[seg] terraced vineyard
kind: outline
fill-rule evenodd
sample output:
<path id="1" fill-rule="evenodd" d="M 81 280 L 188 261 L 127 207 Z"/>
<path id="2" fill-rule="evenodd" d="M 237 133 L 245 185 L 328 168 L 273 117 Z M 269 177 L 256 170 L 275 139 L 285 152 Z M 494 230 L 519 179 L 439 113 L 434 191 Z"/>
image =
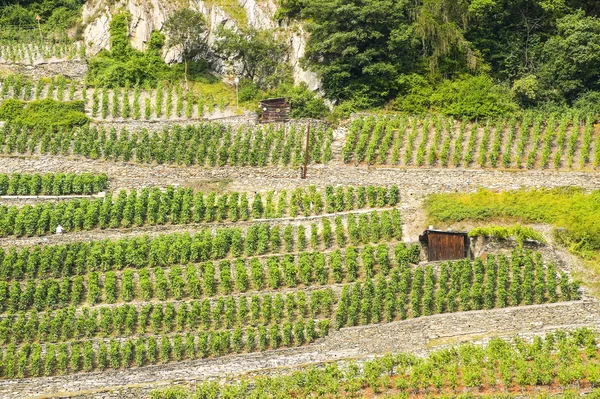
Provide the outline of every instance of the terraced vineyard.
<path id="1" fill-rule="evenodd" d="M 235 107 L 235 100 L 229 92 L 199 94 L 179 84 L 160 83 L 154 88 L 148 86 L 142 87 L 138 85 L 133 87 L 127 86 L 123 88 L 89 87 L 82 81 L 59 75 L 50 79 L 44 78 L 32 79 L 23 75 L 17 74 L 0 78 L 0 98 L 27 101 L 49 99 L 61 101 L 82 101 L 90 117 L 100 120 L 156 120 L 175 119 L 179 120 L 196 119 L 211 115 L 217 111 L 222 112 L 229 108 Z M 70 54 L 74 51 L 81 51 L 76 48 L 69 48 Z M 54 51 L 67 51 L 58 46 Z M 0 62 L 2 59 L 2 49 L 0 45 Z"/>
<path id="2" fill-rule="evenodd" d="M 34 64 L 35 61 L 53 59 L 57 58 L 70 60 L 79 59 L 84 59 L 86 55 L 86 49 L 84 45 L 68 41 L 64 41 L 60 43 L 48 42 L 40 42 L 36 36 L 35 38 L 23 41 L 3 40 L 0 44 L 0 61 L 4 63 L 13 63 L 17 62 L 22 63 Z"/>
<path id="3" fill-rule="evenodd" d="M 600 164 L 600 145 L 594 115 L 548 115 L 527 113 L 521 118 L 514 118 L 492 121 L 481 121 L 476 123 L 458 122 L 450 118 L 434 116 L 423 119 L 412 117 L 368 117 L 355 119 L 349 128 L 342 151 L 343 163 L 415 167 L 550 169 L 596 169 Z"/>
<path id="4" fill-rule="evenodd" d="M 525 186 L 538 186 L 545 169 L 593 171 L 600 159 L 600 147 L 592 117 L 535 117 L 469 124 L 439 118 L 367 117 L 352 120 L 347 130 L 313 122 L 255 126 L 208 122 L 152 128 L 154 121 L 166 121 L 186 109 L 180 95 L 178 109 L 160 108 L 145 125 L 93 123 L 72 130 L 5 123 L 0 132 L 0 235 L 0 396 L 10 398 L 54 396 L 117 398 L 256 397 L 446 395 L 478 389 L 487 392 L 510 390 L 555 392 L 557 387 L 591 388 L 597 386 L 597 304 L 574 277 L 575 268 L 547 234 L 534 231 L 540 242 L 476 239 L 471 258 L 449 262 L 427 262 L 417 237 L 429 222 L 423 212 L 424 194 L 464 190 L 464 180 L 482 168 L 519 169 Z M 40 83 L 39 97 L 77 98 L 84 87 L 60 78 Z M 224 384 L 203 380 L 229 374 L 237 382 L 244 373 L 273 373 L 277 366 L 292 374 Z M 34 98 L 34 85 L 9 78 L 3 97 Z M 96 112 L 122 114 L 128 106 L 96 100 Z M 513 173 L 494 171 L 480 178 L 501 187 Z M 593 173 L 555 173 L 556 185 L 571 174 L 594 187 Z M 465 345 L 431 352 L 427 358 L 414 356 L 466 340 L 488 345 Z M 296 178 L 306 156 L 310 172 L 307 181 Z M 590 328 L 548 334 L 544 341 L 534 335 L 577 326 Z M 122 101 L 121 94 L 102 89 L 97 94 Z M 354 167 L 358 164 L 409 167 L 404 169 Z M 151 108 L 166 101 L 153 90 Z M 393 349 L 410 351 L 368 361 Z M 428 168 L 435 168 L 440 183 L 431 184 Z M 302 366 L 332 362 L 319 370 Z M 305 155 L 305 138 L 310 124 L 309 147 Z M 444 176 L 448 169 L 460 169 L 457 175 Z M 184 385 L 160 389 L 175 380 Z M 176 88 L 166 103 L 175 104 Z M 505 341 L 518 333 L 524 340 Z M 309 381 L 320 374 L 319 387 Z"/>
<path id="5" fill-rule="evenodd" d="M 484 260 L 416 266 L 421 252 L 417 245 L 407 246 L 403 242 L 400 212 L 393 206 L 399 201 L 397 188 L 362 187 L 334 190 L 331 186 L 322 193 L 316 190 L 294 190 L 289 204 L 286 193 L 279 193 L 278 208 L 274 207 L 272 192 L 264 204 L 259 194 L 253 198 L 251 209 L 245 200 L 240 210 L 237 198 L 249 198 L 246 193 L 204 197 L 184 189 L 151 192 L 146 203 L 156 202 L 156 223 L 200 223 L 198 233 L 166 235 L 17 248 L 11 246 L 0 251 L 0 339 L 2 358 L 0 373 L 4 378 L 34 377 L 96 370 L 117 369 L 305 345 L 342 327 L 373 324 L 442 313 L 573 300 L 578 296 L 578 287 L 551 264 L 545 264 L 538 253 L 515 251 L 510 258 L 490 256 Z M 138 205 L 136 193 L 122 193 L 116 203 L 106 199 L 93 210 L 107 209 L 101 217 L 109 227 L 129 226 L 114 217 L 127 215 L 133 224 L 144 224 L 153 212 Z M 265 216 L 275 218 L 269 223 L 260 222 L 241 227 L 201 228 L 204 222 L 245 219 Z M 300 212 L 322 215 L 300 224 L 276 219 L 288 214 L 295 217 Z M 86 220 L 97 216 L 84 212 L 67 212 L 72 203 L 66 200 L 61 223 L 68 222 L 64 216 L 78 214 Z M 362 212 L 353 209 L 388 205 L 393 208 Z M 186 200 L 197 208 L 180 206 Z M 323 210 L 344 213 L 323 215 Z M 6 220 L 4 226 L 19 225 Z"/>

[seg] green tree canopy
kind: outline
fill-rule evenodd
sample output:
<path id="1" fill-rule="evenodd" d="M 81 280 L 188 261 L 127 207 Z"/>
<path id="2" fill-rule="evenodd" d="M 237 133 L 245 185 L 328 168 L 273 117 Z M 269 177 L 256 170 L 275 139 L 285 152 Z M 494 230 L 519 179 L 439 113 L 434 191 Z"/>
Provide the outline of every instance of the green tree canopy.
<path id="1" fill-rule="evenodd" d="M 353 99 L 365 106 L 378 105 L 395 96 L 398 86 L 397 79 L 403 73 L 421 69 L 418 54 L 418 43 L 413 27 L 410 22 L 408 0 L 312 0 L 304 10 L 304 15 L 311 20 L 307 27 L 311 35 L 306 49 L 305 62 L 321 76 L 325 96 L 332 99 Z"/>
<path id="2" fill-rule="evenodd" d="M 569 102 L 573 101 L 584 92 L 590 90 L 595 91 L 600 90 L 600 19 L 595 17 L 586 17 L 582 10 L 574 14 L 569 14 L 557 21 L 558 34 L 549 39 L 543 46 L 543 63 L 540 69 L 540 79 L 544 87 L 550 91 L 550 96 L 557 95 L 564 98 Z"/>
<path id="3" fill-rule="evenodd" d="M 188 8 L 184 8 L 175 11 L 166 21 L 164 25 L 164 29 L 167 37 L 167 43 L 169 47 L 176 47 L 180 49 L 185 66 L 185 75 L 187 81 L 187 63 L 196 57 L 204 54 L 208 48 L 206 37 L 206 23 L 203 14 L 194 11 Z"/>
<path id="4" fill-rule="evenodd" d="M 270 30 L 261 30 L 250 27 L 240 31 L 236 31 L 222 27 L 217 30 L 217 40 L 215 44 L 216 53 L 225 59 L 239 63 L 242 67 L 242 75 L 253 81 L 261 88 L 274 87 L 289 79 L 289 71 L 285 61 L 287 46 L 276 37 L 275 32 Z"/>

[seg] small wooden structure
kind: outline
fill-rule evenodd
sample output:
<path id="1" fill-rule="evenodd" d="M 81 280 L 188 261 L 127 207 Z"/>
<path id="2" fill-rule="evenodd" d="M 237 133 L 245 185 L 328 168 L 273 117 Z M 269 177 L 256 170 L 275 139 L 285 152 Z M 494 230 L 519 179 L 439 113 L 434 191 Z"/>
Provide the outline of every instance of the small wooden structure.
<path id="1" fill-rule="evenodd" d="M 428 229 L 419 236 L 419 240 L 423 245 L 427 254 L 428 261 L 436 261 L 455 260 L 467 258 L 469 255 L 469 238 L 467 232 L 457 232 Z"/>
<path id="2" fill-rule="evenodd" d="M 262 115 L 260 121 L 261 123 L 280 122 L 285 122 L 289 120 L 291 105 L 283 98 L 271 98 L 259 102 L 259 105 L 262 111 Z"/>

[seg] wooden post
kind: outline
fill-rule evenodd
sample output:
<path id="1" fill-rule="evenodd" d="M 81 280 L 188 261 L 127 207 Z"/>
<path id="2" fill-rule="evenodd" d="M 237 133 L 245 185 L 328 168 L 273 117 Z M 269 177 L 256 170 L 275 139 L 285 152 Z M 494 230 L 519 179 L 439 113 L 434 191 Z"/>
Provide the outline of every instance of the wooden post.
<path id="1" fill-rule="evenodd" d="M 41 18 L 39 15 L 36 15 L 36 18 L 37 22 L 40 35 L 40 40 L 43 41 L 43 36 L 42 34 L 40 22 Z"/>
<path id="2" fill-rule="evenodd" d="M 308 154 L 309 148 L 310 128 L 310 124 L 309 124 L 307 129 L 306 140 L 305 150 L 304 159 L 304 164 L 302 172 L 302 179 L 306 179 L 307 178 L 307 174 Z"/>

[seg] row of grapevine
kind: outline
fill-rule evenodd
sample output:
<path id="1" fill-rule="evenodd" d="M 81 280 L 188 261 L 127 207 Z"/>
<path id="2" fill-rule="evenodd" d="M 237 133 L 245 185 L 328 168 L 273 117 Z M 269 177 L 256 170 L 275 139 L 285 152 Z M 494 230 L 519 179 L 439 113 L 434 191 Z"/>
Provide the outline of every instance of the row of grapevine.
<path id="1" fill-rule="evenodd" d="M 108 131 L 102 128 L 85 126 L 74 130 L 56 130 L 42 126 L 29 129 L 16 124 L 6 123 L 0 134 L 0 153 L 9 154 L 28 154 L 77 155 L 92 159 L 100 159 L 146 163 L 218 166 L 264 166 L 269 165 L 300 166 L 304 161 L 305 132 L 294 124 L 289 128 L 271 125 L 253 128 L 241 127 L 236 130 L 221 124 L 208 122 L 184 127 L 178 125 L 158 131 L 150 132 L 146 129 L 130 131 L 124 128 L 119 133 L 113 127 Z M 333 140 L 333 133 L 331 129 L 321 127 L 311 130 L 308 156 L 311 163 L 328 163 L 332 157 L 331 144 Z"/>
<path id="2" fill-rule="evenodd" d="M 165 91 L 160 83 L 158 88 L 154 91 L 149 88 L 143 90 L 138 86 L 132 89 L 126 85 L 122 92 L 120 88 L 112 89 L 110 93 L 107 88 L 96 88 L 88 95 L 86 86 L 82 86 L 81 93 L 82 100 L 91 108 L 91 116 L 95 118 L 130 119 L 138 120 L 144 119 L 201 118 L 218 110 L 222 112 L 231 105 L 231 99 L 224 97 L 216 98 L 211 95 L 205 97 L 201 95 L 197 96 L 191 91 L 184 91 L 181 86 L 169 87 Z M 91 104 L 87 98 L 91 96 Z M 50 93 L 51 86 L 46 94 Z"/>
<path id="3" fill-rule="evenodd" d="M 451 398 L 456 397 L 473 396 L 473 390 L 485 389 L 489 392 L 501 391 L 505 393 L 514 389 L 523 392 L 534 386 L 537 392 L 545 386 L 550 393 L 560 389 L 585 386 L 600 387 L 600 366 L 598 359 L 597 338 L 590 329 L 580 329 L 571 332 L 559 331 L 547 334 L 545 338 L 535 337 L 531 343 L 517 338 L 511 343 L 495 337 L 484 347 L 467 344 L 431 351 L 426 358 L 404 353 L 391 354 L 359 364 L 353 362 L 342 368 L 335 364 L 324 367 L 312 367 L 294 372 L 290 375 L 281 375 L 254 377 L 237 382 L 220 383 L 213 381 L 196 384 L 193 391 L 186 386 L 161 388 L 151 392 L 151 399 L 231 398 L 236 399 L 274 397 L 337 397 L 341 393 L 353 397 L 406 397 L 412 395 L 440 395 Z M 551 394 L 564 399 L 579 397 L 578 393 L 563 391 L 563 395 Z M 542 390 L 539 397 L 544 397 L 549 394 Z"/>
<path id="4" fill-rule="evenodd" d="M 152 299 L 160 300 L 210 297 L 220 294 L 243 293 L 250 290 L 279 289 L 283 287 L 293 288 L 299 286 L 326 285 L 332 281 L 336 283 L 352 282 L 365 276 L 372 277 L 377 274 L 388 275 L 392 267 L 417 262 L 419 254 L 418 244 L 408 249 L 402 242 L 394 247 L 395 257 L 391 258 L 387 244 L 380 244 L 375 248 L 369 245 L 361 249 L 349 246 L 343 255 L 339 249 L 327 254 L 320 252 L 278 256 L 220 261 L 216 268 L 214 263 L 208 262 L 199 265 L 173 266 L 167 270 L 158 267 L 154 269 L 143 268 L 136 270 L 127 269 L 118 274 L 112 271 L 104 273 L 92 272 L 85 276 L 65 277 L 59 280 L 45 279 L 38 281 L 31 279 L 25 283 L 0 281 L 0 312 L 33 309 L 39 310 L 62 308 L 70 305 L 127 302 L 138 300 L 148 301 Z"/>
<path id="5" fill-rule="evenodd" d="M 22 75 L 10 75 L 0 80 L 0 97 L 24 100 L 53 99 L 60 101 L 68 101 L 81 100 L 90 112 L 92 117 L 131 119 L 139 119 L 201 118 L 207 113 L 211 114 L 217 109 L 222 112 L 230 105 L 231 100 L 225 97 L 215 99 L 213 95 L 203 96 L 196 96 L 192 91 L 186 90 L 180 85 L 164 87 L 161 82 L 155 90 L 149 87 L 143 88 L 139 86 L 132 88 L 127 83 L 123 90 L 117 88 L 110 90 L 106 88 L 90 88 L 84 83 L 68 79 L 61 75 L 50 79 L 40 78 L 35 82 Z"/>
<path id="6" fill-rule="evenodd" d="M 10 175 L 6 174 L 0 174 L 0 195 L 51 195 L 94 194 L 108 189 L 108 176 L 104 173 L 99 174 L 87 173 L 62 173 L 30 174 L 14 173 Z"/>
<path id="7" fill-rule="evenodd" d="M 594 127 L 595 117 L 591 115 L 565 114 L 560 116 L 525 113 L 522 119 L 511 118 L 507 120 L 483 121 L 471 124 L 460 123 L 437 116 L 428 117 L 424 120 L 404 117 L 369 117 L 353 120 L 342 151 L 343 162 L 413 166 L 471 167 L 492 168 L 548 168 L 552 166 L 556 169 L 574 166 L 574 156 L 579 155 L 578 165 L 581 169 L 600 166 L 600 143 Z"/>
<path id="8" fill-rule="evenodd" d="M 7 62 L 15 62 L 33 64 L 40 59 L 45 60 L 56 58 L 69 60 L 85 59 L 86 55 L 86 47 L 82 43 L 76 42 L 51 43 L 35 41 L 17 41 L 16 42 L 8 41 L 0 43 L 0 61 Z"/>
<path id="9" fill-rule="evenodd" d="M 208 331 L 238 327 L 279 324 L 283 321 L 295 322 L 308 317 L 315 318 L 329 318 L 336 299 L 331 289 L 313 290 L 308 294 L 303 291 L 272 294 L 235 297 L 220 297 L 214 301 L 207 300 L 178 303 L 149 303 L 139 307 L 124 305 L 112 308 L 106 307 L 92 309 L 84 308 L 78 313 L 74 307 L 40 315 L 34 311 L 27 314 L 22 312 L 15 316 L 3 318 L 0 322 L 0 344 L 35 342 L 64 342 L 76 339 L 100 337 L 126 337 L 138 334 L 196 331 Z"/>
<path id="10" fill-rule="evenodd" d="M 366 195 L 354 201 L 354 197 L 344 195 L 349 191 L 340 186 L 341 199 L 327 192 L 326 203 L 323 202 L 322 194 L 315 190 L 307 193 L 302 189 L 293 190 L 289 202 L 287 190 L 281 191 L 276 205 L 274 201 L 274 193 L 270 191 L 264 203 L 260 194 L 255 194 L 251 204 L 246 193 L 221 194 L 218 198 L 214 192 L 210 193 L 205 197 L 201 192 L 194 194 L 192 189 L 174 189 L 170 187 L 164 192 L 157 188 L 131 192 L 121 191 L 114 201 L 111 193 L 95 200 L 83 199 L 73 199 L 56 203 L 49 202 L 19 207 L 14 205 L 9 207 L 0 205 L 0 236 L 42 236 L 54 232 L 59 224 L 65 232 L 150 225 L 181 224 L 208 222 L 218 222 L 281 217 L 288 215 L 295 217 L 300 213 L 308 216 L 326 211 L 353 209 L 357 206 L 383 207 L 396 204 L 398 200 L 398 191 L 396 185 L 390 190 L 391 196 L 385 186 L 377 189 L 371 186 L 375 195 L 366 202 Z M 358 191 L 367 194 L 365 188 Z"/>
<path id="11" fill-rule="evenodd" d="M 101 341 L 97 345 L 94 341 L 86 340 L 68 343 L 40 345 L 36 343 L 17 346 L 10 343 L 5 350 L 0 352 L 0 378 L 18 378 L 57 375 L 87 371 L 113 369 L 120 369 L 192 359 L 221 356 L 229 354 L 304 345 L 319 337 L 320 333 L 313 319 L 305 322 L 301 320 L 295 323 L 285 322 L 281 325 L 273 325 L 269 328 L 262 326 L 243 329 L 239 327 L 232 331 L 210 332 L 202 332 L 196 335 L 189 333 L 184 335 L 140 337 L 136 339 Z"/>
<path id="12" fill-rule="evenodd" d="M 309 232 L 304 226 L 257 224 L 252 225 L 245 232 L 238 228 L 203 229 L 192 235 L 188 233 L 159 235 L 151 238 L 145 235 L 125 239 L 82 242 L 57 245 L 40 245 L 18 249 L 14 247 L 6 250 L 0 249 L 0 282 L 5 283 L 9 279 L 40 278 L 79 275 L 93 271 L 162 266 L 177 264 L 196 263 L 225 258 L 229 256 L 238 257 L 244 255 L 260 255 L 271 253 L 301 251 L 310 243 L 312 247 L 328 248 L 334 245 L 341 247 L 363 243 L 398 240 L 403 236 L 400 215 L 397 209 L 358 215 L 348 214 L 346 217 L 348 228 L 344 226 L 343 220 L 339 215 L 334 219 L 333 227 L 330 219 L 321 219 L 319 224 L 313 223 Z"/>
<path id="13" fill-rule="evenodd" d="M 334 324 L 336 328 L 389 321 L 400 318 L 427 316 L 440 313 L 487 309 L 498 307 L 538 304 L 561 300 L 566 301 L 578 298 L 578 286 L 574 283 L 570 283 L 566 274 L 562 274 L 559 281 L 555 267 L 552 263 L 546 268 L 540 260 L 534 268 L 531 258 L 525 257 L 522 265 L 520 256 L 512 257 L 512 267 L 503 256 L 498 263 L 491 255 L 486 265 L 479 259 L 474 262 L 460 261 L 453 264 L 443 263 L 438 275 L 432 266 L 420 267 L 413 270 L 406 267 L 393 270 L 389 282 L 382 277 L 375 281 L 367 279 L 365 283 L 359 282 L 352 285 L 344 286 L 336 312 Z"/>

